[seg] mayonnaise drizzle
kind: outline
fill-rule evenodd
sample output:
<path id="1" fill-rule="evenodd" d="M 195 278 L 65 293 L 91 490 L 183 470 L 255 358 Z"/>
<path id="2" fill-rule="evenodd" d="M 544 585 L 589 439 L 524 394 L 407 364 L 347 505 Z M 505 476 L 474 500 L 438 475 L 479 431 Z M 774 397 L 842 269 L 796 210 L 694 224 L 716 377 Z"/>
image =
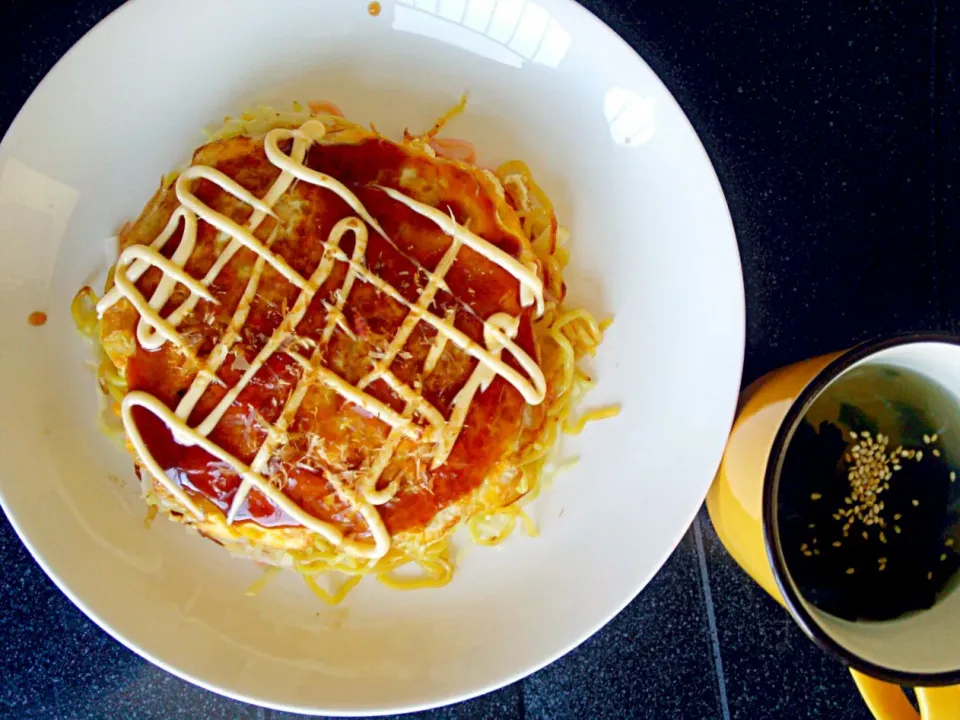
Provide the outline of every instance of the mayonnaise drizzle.
<path id="1" fill-rule="evenodd" d="M 398 290 L 366 268 L 367 224 L 389 242 L 389 238 L 353 192 L 340 182 L 303 164 L 309 145 L 323 139 L 326 127 L 319 120 L 309 120 L 296 130 L 274 129 L 264 137 L 267 159 L 282 172 L 262 200 L 229 177 L 208 166 L 191 166 L 178 177 L 174 191 L 181 204 L 152 244 L 128 246 L 121 254 L 115 272 L 116 286 L 96 305 L 100 315 L 122 298 L 128 299 L 140 315 L 136 337 L 144 349 L 154 350 L 169 342 L 200 363 L 176 329 L 201 300 L 217 303 L 209 287 L 238 250 L 245 247 L 257 255 L 247 286 L 224 333 L 174 412 L 145 391 L 129 391 L 121 405 L 121 418 L 134 449 L 152 476 L 198 519 L 204 519 L 204 510 L 165 472 L 148 449 L 132 416 L 136 406 L 159 417 L 180 444 L 200 447 L 234 468 L 243 479 L 226 516 L 231 524 L 254 487 L 290 517 L 353 556 L 375 559 L 385 555 L 392 540 L 375 506 L 387 502 L 396 494 L 398 481 L 379 491 L 376 484 L 403 438 L 436 443 L 433 468 L 444 463 L 461 433 L 472 399 L 500 375 L 534 405 L 545 398 L 546 380 L 533 358 L 513 342 L 520 320 L 500 312 L 485 320 L 482 346 L 454 327 L 452 311 L 441 319 L 428 311 L 439 289 L 448 290 L 444 279 L 464 244 L 512 274 L 520 283 L 521 305 L 543 309 L 543 287 L 533 266 L 527 266 L 455 222 L 452 218 L 391 188 L 379 187 L 391 198 L 436 223 L 453 241 L 434 271 L 425 271 L 428 281 L 415 303 L 410 303 Z M 311 385 L 320 382 L 391 427 L 387 439 L 352 489 L 332 468 L 325 475 L 337 493 L 363 517 L 374 542 L 361 542 L 345 537 L 340 529 L 305 512 L 272 484 L 264 474 L 276 449 L 286 441 L 288 430 Z M 342 314 L 356 280 L 370 284 L 409 310 L 384 355 L 355 387 L 322 365 L 323 353 L 337 327 L 347 327 Z M 267 438 L 249 466 L 207 438 L 260 369 L 276 351 L 285 353 L 304 369 L 273 426 L 267 429 Z M 318 268 L 306 279 L 270 248 L 280 228 L 272 208 L 296 179 L 335 192 L 358 215 L 339 221 L 329 234 Z M 266 263 L 300 290 L 294 305 L 238 381 L 195 428 L 186 421 L 211 383 L 222 383 L 216 376 L 246 322 Z M 479 361 L 455 400 L 448 420 L 415 389 L 401 382 L 389 368 L 421 320 L 438 332 L 424 365 L 424 375 L 431 373 L 449 341 Z M 348 271 L 333 306 L 326 304 L 328 318 L 309 359 L 289 346 L 316 292 L 332 272 L 335 262 L 345 263 Z M 195 279 L 183 269 L 195 249 L 198 219 L 206 222 L 231 239 L 202 280 Z M 210 181 L 254 210 L 245 227 L 209 207 L 192 192 L 194 180 Z M 406 403 L 400 414 L 362 389 L 379 378 Z M 134 283 L 151 267 L 159 268 L 163 277 L 148 301 Z M 159 314 L 179 284 L 190 290 L 187 299 L 165 318 Z M 159 253 L 183 222 L 181 241 L 169 260 Z M 254 233 L 268 216 L 278 224 L 264 243 Z M 339 247 L 346 232 L 354 233 L 354 249 L 349 258 Z M 528 377 L 506 364 L 500 356 L 507 350 Z M 281 151 L 278 143 L 293 139 L 290 156 Z M 428 432 L 414 421 L 415 414 L 428 423 Z"/>
<path id="2" fill-rule="evenodd" d="M 489 242 L 456 223 L 454 219 L 435 208 L 420 203 L 392 188 L 380 187 L 387 195 L 433 221 L 445 232 L 506 270 L 519 280 L 522 288 L 526 288 L 530 293 L 521 293 L 522 304 L 526 306 L 536 302 L 538 316 L 543 314 L 543 286 L 536 272 Z"/>

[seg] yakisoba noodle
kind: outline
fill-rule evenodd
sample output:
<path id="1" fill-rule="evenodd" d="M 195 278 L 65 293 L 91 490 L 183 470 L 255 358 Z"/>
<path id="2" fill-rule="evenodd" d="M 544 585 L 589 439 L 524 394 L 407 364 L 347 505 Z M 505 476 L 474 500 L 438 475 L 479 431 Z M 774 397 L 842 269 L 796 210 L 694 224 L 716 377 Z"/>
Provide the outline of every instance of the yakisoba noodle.
<path id="1" fill-rule="evenodd" d="M 257 593 L 281 566 L 293 569 L 322 601 L 336 604 L 367 574 L 398 590 L 445 585 L 454 573 L 447 537 L 463 521 L 479 545 L 500 543 L 518 526 L 535 536 L 537 527 L 523 509 L 549 479 L 548 464 L 560 432 L 579 433 L 587 422 L 616 414 L 616 407 L 572 414 L 592 381 L 575 363 L 598 348 L 604 329 L 588 312 L 563 305 L 566 231 L 559 227 L 552 205 L 523 163 L 509 162 L 493 172 L 479 168 L 470 143 L 436 137 L 446 122 L 463 109 L 463 100 L 426 132 L 396 144 L 345 119 L 330 103 L 295 104 L 289 113 L 262 107 L 226 121 L 183 172 L 169 174 L 140 219 L 121 233 L 121 254 L 100 300 L 84 287 L 71 307 L 79 329 L 97 340 L 99 385 L 133 453 L 149 507 L 200 531 L 236 553 L 273 566 L 248 592 Z M 420 573 L 397 572 L 414 563 Z"/>

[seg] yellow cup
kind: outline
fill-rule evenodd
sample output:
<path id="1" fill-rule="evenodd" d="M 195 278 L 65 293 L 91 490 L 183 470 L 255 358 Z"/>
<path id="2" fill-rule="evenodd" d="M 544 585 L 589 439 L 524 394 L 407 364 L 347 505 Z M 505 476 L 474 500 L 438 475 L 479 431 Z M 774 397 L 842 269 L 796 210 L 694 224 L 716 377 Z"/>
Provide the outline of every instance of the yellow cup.
<path id="1" fill-rule="evenodd" d="M 820 646 L 849 666 L 854 680 L 871 712 L 879 720 L 960 720 L 960 646 L 955 648 L 954 636 L 960 633 L 960 613 L 953 612 L 954 604 L 960 610 L 960 588 L 950 594 L 949 617 L 957 620 L 939 632 L 943 610 L 929 623 L 930 643 L 949 643 L 944 653 L 957 658 L 956 664 L 946 668 L 941 666 L 917 668 L 893 667 L 846 647 L 839 623 L 821 625 L 788 579 L 771 541 L 772 509 L 775 505 L 771 488 L 793 431 L 812 402 L 829 383 L 850 368 L 872 362 L 904 366 L 928 375 L 960 396 L 960 337 L 932 334 L 910 334 L 863 345 L 846 352 L 822 356 L 777 370 L 752 383 L 741 395 L 738 412 L 718 474 L 707 496 L 707 508 L 719 538 L 735 560 L 763 589 L 787 609 L 807 634 Z M 920 712 L 918 716 L 900 686 L 914 686 Z"/>

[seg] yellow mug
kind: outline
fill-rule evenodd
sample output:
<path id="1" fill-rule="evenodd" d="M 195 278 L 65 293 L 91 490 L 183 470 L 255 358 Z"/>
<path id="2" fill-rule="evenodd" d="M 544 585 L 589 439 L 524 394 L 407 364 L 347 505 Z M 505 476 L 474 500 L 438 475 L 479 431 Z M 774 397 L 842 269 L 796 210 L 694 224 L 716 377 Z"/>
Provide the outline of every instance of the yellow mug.
<path id="1" fill-rule="evenodd" d="M 829 383 L 853 367 L 873 362 L 910 368 L 931 377 L 960 397 L 960 337 L 936 334 L 909 334 L 861 345 L 849 351 L 818 357 L 777 370 L 752 383 L 741 395 L 738 412 L 719 471 L 707 497 L 707 508 L 718 536 L 732 557 L 765 591 L 786 608 L 811 639 L 850 667 L 850 672 L 869 709 L 878 720 L 960 720 L 960 641 L 960 587 L 948 594 L 949 607 L 925 625 L 913 624 L 929 634 L 913 641 L 912 646 L 921 648 L 916 668 L 904 667 L 913 657 L 897 648 L 895 660 L 867 656 L 871 651 L 881 656 L 895 652 L 893 646 L 904 637 L 904 628 L 890 638 L 889 650 L 876 651 L 886 645 L 883 636 L 875 643 L 851 642 L 855 650 L 845 644 L 845 628 L 857 625 L 834 622 L 801 599 L 786 572 L 774 535 L 775 485 L 786 446 L 807 409 Z M 913 686 L 920 711 L 919 716 L 900 686 Z M 930 652 L 923 654 L 925 643 L 944 649 L 947 659 Z M 954 620 L 946 627 L 942 621 L 946 611 Z"/>

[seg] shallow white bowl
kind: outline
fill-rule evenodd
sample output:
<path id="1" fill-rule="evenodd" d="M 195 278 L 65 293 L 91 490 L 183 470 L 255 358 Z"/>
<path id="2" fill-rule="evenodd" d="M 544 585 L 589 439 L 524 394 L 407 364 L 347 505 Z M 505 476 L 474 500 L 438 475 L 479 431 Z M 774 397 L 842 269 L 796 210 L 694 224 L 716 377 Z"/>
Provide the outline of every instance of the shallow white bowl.
<path id="1" fill-rule="evenodd" d="M 383 0 L 380 16 L 370 16 L 365 0 L 134 0 L 98 26 L 61 61 L 32 96 L 0 146 L 0 448 L 0 501 L 18 533 L 51 578 L 94 621 L 130 648 L 179 676 L 226 695 L 282 709 L 343 714 L 413 710 L 467 698 L 518 679 L 568 651 L 602 626 L 640 591 L 674 548 L 700 505 L 723 449 L 739 386 L 744 336 L 743 290 L 735 237 L 717 178 L 690 124 L 652 71 L 615 34 L 571 0 Z M 340 609 L 323 608 L 293 576 L 275 582 L 254 599 L 243 595 L 260 570 L 164 521 L 147 530 L 130 461 L 99 434 L 93 421 L 96 389 L 86 362 L 90 349 L 73 330 L 67 306 L 76 290 L 105 268 L 104 241 L 140 210 L 162 176 L 202 141 L 198 129 L 253 102 L 331 99 L 356 118 L 395 136 L 405 127 L 424 130 L 466 90 L 470 95 L 468 112 L 452 124 L 451 134 L 472 139 L 488 165 L 516 157 L 528 161 L 572 231 L 571 296 L 601 316 L 617 316 L 593 367 L 600 382 L 588 404 L 622 403 L 622 414 L 565 443 L 564 454 L 581 458 L 534 507 L 541 538 L 515 537 L 498 549 L 467 548 L 454 581 L 441 590 L 400 593 L 364 582 Z M 38 329 L 26 323 L 31 310 L 49 312 L 49 323 Z"/>

